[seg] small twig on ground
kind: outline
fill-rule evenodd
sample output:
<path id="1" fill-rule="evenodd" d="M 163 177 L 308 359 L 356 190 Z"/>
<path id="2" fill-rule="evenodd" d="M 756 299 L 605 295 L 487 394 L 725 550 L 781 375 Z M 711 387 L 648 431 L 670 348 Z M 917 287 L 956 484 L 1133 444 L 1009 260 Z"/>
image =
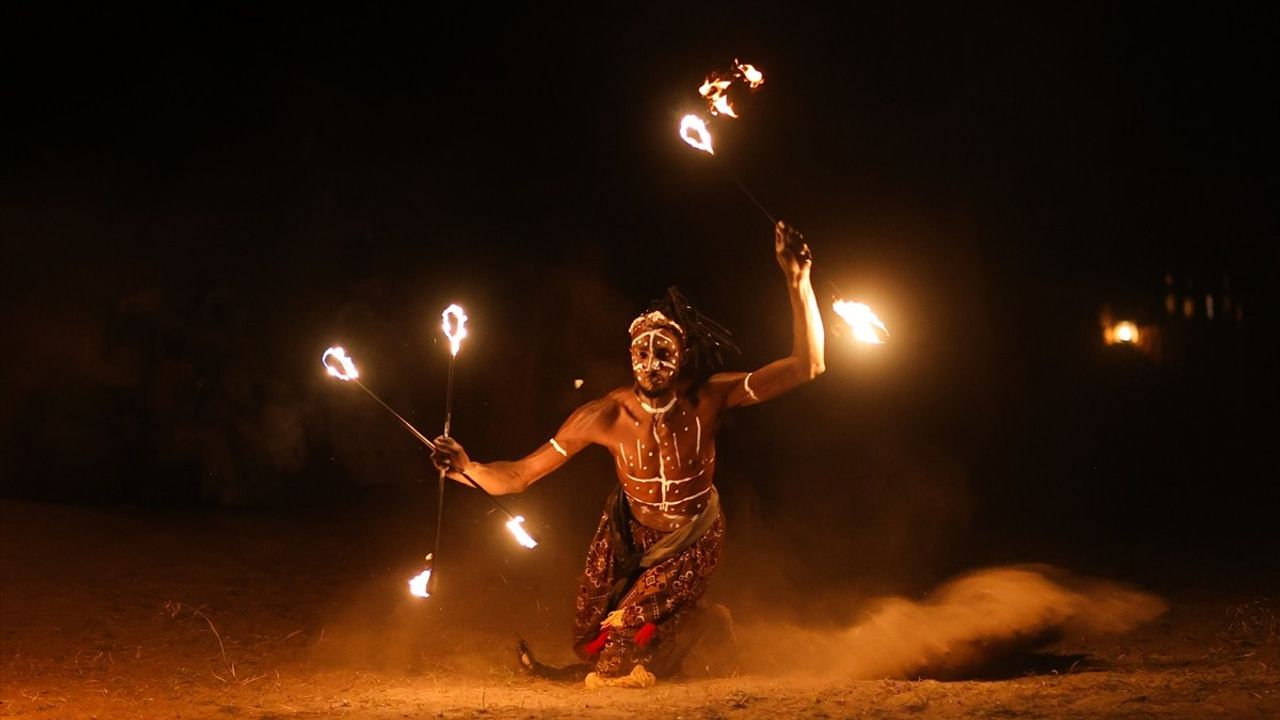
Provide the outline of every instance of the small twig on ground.
<path id="1" fill-rule="evenodd" d="M 171 618 L 176 618 L 184 608 L 205 621 L 214 635 L 219 645 L 222 661 L 227 668 L 232 678 L 236 678 L 235 665 L 228 660 L 224 644 L 219 632 L 211 619 L 201 610 L 180 601 L 167 601 L 164 606 Z M 220 677 L 215 672 L 215 677 L 227 682 Z"/>

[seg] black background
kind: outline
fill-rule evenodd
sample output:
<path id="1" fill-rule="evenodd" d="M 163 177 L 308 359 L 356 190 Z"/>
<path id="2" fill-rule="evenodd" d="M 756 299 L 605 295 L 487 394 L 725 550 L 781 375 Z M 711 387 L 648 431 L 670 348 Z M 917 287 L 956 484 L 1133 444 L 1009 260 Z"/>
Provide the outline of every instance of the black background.
<path id="1" fill-rule="evenodd" d="M 290 510 L 374 497 L 408 498 L 433 518 L 432 469 L 410 439 L 359 392 L 322 376 L 323 348 L 344 343 L 375 390 L 431 435 L 442 421 L 446 358 L 438 312 L 452 301 L 468 307 L 472 332 L 459 359 L 455 433 L 480 460 L 518 457 L 545 440 L 574 406 L 627 380 L 624 331 L 630 319 L 672 283 L 736 334 L 747 370 L 789 351 L 789 317 L 768 223 L 731 182 L 738 176 L 773 214 L 801 227 L 813 249 L 828 331 L 827 374 L 789 396 L 731 417 L 721 437 L 719 481 L 742 537 L 787 537 L 817 567 L 841 559 L 852 574 L 946 567 L 985 558 L 1145 557 L 1143 547 L 1224 558 L 1274 557 L 1275 487 L 1276 74 L 1274 10 L 1242 6 L 1184 11 L 1153 5 L 917 9 L 865 7 L 833 13 L 799 5 L 747 4 L 604 13 L 535 7 L 446 11 L 110 10 L 7 14 L 0 206 L 7 375 L 0 401 L 4 496 L 65 502 Z M 716 159 L 689 150 L 674 132 L 682 114 L 701 110 L 697 84 L 737 57 L 763 68 L 767 84 L 741 102 L 741 120 L 715 119 Z M 611 479 L 604 454 L 592 452 L 535 488 L 529 499 L 545 518 L 593 518 Z M 833 290 L 876 307 L 894 335 L 883 347 L 854 346 L 828 311 Z M 1105 308 L 1159 332 L 1159 353 L 1103 345 L 1100 318 Z M 1218 316 L 1205 318 L 1204 295 L 1213 294 Z"/>

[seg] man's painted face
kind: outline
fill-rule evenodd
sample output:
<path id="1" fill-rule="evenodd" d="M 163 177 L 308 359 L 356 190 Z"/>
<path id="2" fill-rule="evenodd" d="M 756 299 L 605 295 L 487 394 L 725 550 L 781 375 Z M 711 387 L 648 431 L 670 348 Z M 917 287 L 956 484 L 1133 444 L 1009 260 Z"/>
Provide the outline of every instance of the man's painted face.
<path id="1" fill-rule="evenodd" d="M 637 384 L 643 393 L 652 396 L 657 396 L 672 388 L 678 375 L 683 357 L 683 349 L 681 341 L 673 331 L 665 328 L 658 328 L 639 333 L 632 338 L 630 349 L 633 371 Z"/>

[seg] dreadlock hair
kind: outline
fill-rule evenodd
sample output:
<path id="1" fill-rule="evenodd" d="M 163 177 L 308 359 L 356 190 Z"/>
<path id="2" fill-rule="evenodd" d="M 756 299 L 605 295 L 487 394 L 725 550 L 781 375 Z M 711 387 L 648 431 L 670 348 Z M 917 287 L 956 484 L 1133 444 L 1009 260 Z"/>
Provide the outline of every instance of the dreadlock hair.
<path id="1" fill-rule="evenodd" d="M 718 322 L 700 313 L 680 292 L 675 286 L 668 287 L 664 297 L 651 302 L 648 312 L 658 311 L 677 324 L 683 331 L 686 358 L 680 373 L 681 378 L 693 381 L 689 390 L 694 393 L 715 372 L 723 368 L 728 353 L 741 354 L 740 350 L 733 341 L 731 332 Z"/>

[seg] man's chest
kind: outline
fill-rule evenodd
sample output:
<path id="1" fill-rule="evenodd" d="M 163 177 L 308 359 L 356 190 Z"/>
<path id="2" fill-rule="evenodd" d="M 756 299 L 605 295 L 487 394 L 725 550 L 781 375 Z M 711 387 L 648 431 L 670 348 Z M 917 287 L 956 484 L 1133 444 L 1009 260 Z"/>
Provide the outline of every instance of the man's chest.
<path id="1" fill-rule="evenodd" d="M 613 441 L 612 451 L 621 474 L 635 478 L 652 478 L 670 480 L 691 477 L 705 472 L 714 460 L 714 421 L 690 405 L 676 405 L 662 412 L 623 414 L 612 435 Z"/>

